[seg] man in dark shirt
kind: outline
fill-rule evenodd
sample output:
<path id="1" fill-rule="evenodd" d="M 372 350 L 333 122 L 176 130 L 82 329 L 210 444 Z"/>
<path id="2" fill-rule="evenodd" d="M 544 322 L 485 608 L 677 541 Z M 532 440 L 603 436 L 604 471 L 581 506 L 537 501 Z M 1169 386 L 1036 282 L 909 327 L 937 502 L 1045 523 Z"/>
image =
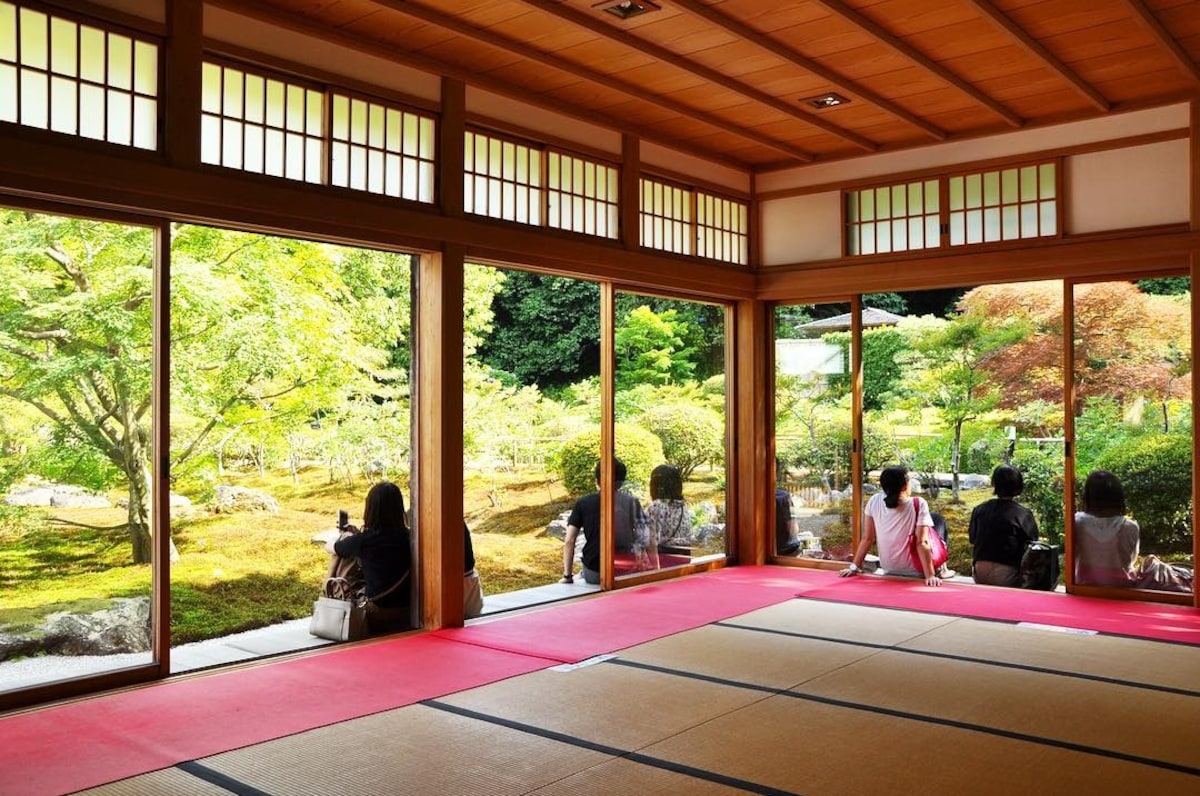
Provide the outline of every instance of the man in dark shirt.
<path id="1" fill-rule="evenodd" d="M 582 497 L 576 502 L 569 517 L 564 542 L 562 583 L 572 583 L 575 548 L 578 534 L 582 529 L 585 539 L 582 555 L 582 576 L 587 583 L 600 584 L 600 558 L 601 496 L 597 490 Z M 632 550 L 634 543 L 634 529 L 643 515 L 642 507 L 636 497 L 619 489 L 626 479 L 627 469 L 623 462 L 614 457 L 614 486 L 617 491 L 613 498 L 616 514 L 614 525 L 615 546 L 618 553 Z M 600 487 L 600 464 L 596 465 L 595 472 L 596 484 Z"/>
<path id="2" fill-rule="evenodd" d="M 776 555 L 794 555 L 798 553 L 802 544 L 798 538 L 798 523 L 791 515 L 791 497 L 788 491 L 781 487 L 776 488 L 775 497 Z"/>

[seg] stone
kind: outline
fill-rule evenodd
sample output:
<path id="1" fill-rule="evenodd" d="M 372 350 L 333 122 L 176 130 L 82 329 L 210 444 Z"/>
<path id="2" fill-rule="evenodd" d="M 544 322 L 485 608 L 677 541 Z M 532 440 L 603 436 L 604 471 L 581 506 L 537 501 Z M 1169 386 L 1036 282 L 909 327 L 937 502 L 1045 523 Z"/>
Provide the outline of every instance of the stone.
<path id="1" fill-rule="evenodd" d="M 549 523 L 542 536 L 549 536 L 560 540 L 565 539 L 570 511 L 562 513 L 555 519 Z"/>
<path id="2" fill-rule="evenodd" d="M 716 523 L 705 523 L 696 528 L 693 535 L 698 544 L 704 544 L 724 537 L 725 531 L 725 525 Z"/>
<path id="3" fill-rule="evenodd" d="M 6 635 L 0 643 L 0 660 L 13 656 L 34 654 L 85 655 L 105 655 L 149 651 L 151 642 L 149 597 L 113 599 L 111 607 L 90 613 L 82 614 L 60 612 L 49 615 L 41 626 L 23 636 Z"/>
<path id="4" fill-rule="evenodd" d="M 39 481 L 28 480 L 13 487 L 5 497 L 7 505 L 66 508 L 108 508 L 113 506 L 106 496 L 78 486 Z"/>
<path id="5" fill-rule="evenodd" d="M 278 502 L 271 496 L 260 491 L 237 486 L 221 485 L 216 487 L 212 507 L 216 513 L 250 512 L 263 512 L 278 513 L 280 509 Z"/>

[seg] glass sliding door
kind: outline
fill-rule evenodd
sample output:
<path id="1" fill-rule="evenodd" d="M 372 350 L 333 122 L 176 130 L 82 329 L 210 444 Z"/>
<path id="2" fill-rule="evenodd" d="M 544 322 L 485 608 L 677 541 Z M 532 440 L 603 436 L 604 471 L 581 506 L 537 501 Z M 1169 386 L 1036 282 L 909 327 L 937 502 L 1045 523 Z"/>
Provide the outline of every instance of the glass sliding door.
<path id="1" fill-rule="evenodd" d="M 851 302 L 777 306 L 774 310 L 774 346 L 775 487 L 773 554 L 814 560 L 845 559 L 851 552 L 853 499 L 852 450 L 853 439 Z"/>
<path id="2" fill-rule="evenodd" d="M 614 450 L 620 485 L 615 501 L 612 544 L 616 579 L 722 558 L 727 552 L 726 513 L 726 307 L 719 305 L 618 291 L 615 298 Z"/>
<path id="3" fill-rule="evenodd" d="M 0 694 L 153 663 L 151 613 L 153 528 L 151 523 L 153 358 L 155 234 L 149 227 L 0 207 L 0 437 L 0 636 Z"/>
<path id="4" fill-rule="evenodd" d="M 308 619 L 331 560 L 324 543 L 337 536 L 339 509 L 361 529 L 365 495 L 374 484 L 389 480 L 399 486 L 410 508 L 410 256 L 194 225 L 178 225 L 173 228 L 171 299 L 171 518 L 178 557 L 171 569 L 171 670 L 175 672 L 329 643 L 308 634 Z"/>
<path id="5" fill-rule="evenodd" d="M 484 597 L 482 612 L 492 613 L 600 589 L 583 577 L 583 567 L 599 573 L 600 531 L 596 512 L 575 513 L 578 505 L 590 506 L 596 496 L 595 469 L 599 459 L 600 401 L 600 286 L 596 283 L 485 265 L 467 264 L 464 291 L 464 392 L 463 399 L 465 520 Z M 574 549 L 564 562 L 564 541 L 573 515 L 578 523 Z M 572 583 L 561 583 L 565 571 L 571 572 Z"/>
<path id="6" fill-rule="evenodd" d="M 1072 574 L 1074 586 L 1139 591 L 1149 598 L 1190 602 L 1194 586 L 1188 573 L 1193 565 L 1192 488 L 1191 279 L 1180 276 L 1130 281 L 1089 282 L 1072 285 L 1073 350 L 1075 513 L 1069 526 Z"/>

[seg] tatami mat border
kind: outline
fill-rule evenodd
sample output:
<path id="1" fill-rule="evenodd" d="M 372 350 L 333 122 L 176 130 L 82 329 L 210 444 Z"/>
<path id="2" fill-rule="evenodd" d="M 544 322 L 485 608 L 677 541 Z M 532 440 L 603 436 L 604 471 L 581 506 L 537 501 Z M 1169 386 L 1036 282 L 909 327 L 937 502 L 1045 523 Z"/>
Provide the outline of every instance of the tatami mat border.
<path id="1" fill-rule="evenodd" d="M 1070 678 L 1160 692 L 1189 697 L 1200 698 L 1200 691 L 1170 686 L 1155 684 L 1021 663 L 989 660 L 989 659 L 874 642 L 860 641 L 756 626 L 742 625 L 725 621 L 711 622 L 711 626 L 817 641 L 944 659 Z M 1153 640 L 1137 639 L 1149 643 L 1157 643 Z M 995 620 L 971 620 L 976 621 L 999 621 Z"/>
<path id="2" fill-rule="evenodd" d="M 175 768 L 207 782 L 229 791 L 237 796 L 271 796 L 273 795 L 206 766 L 196 761 L 186 761 L 176 765 Z"/>
<path id="3" fill-rule="evenodd" d="M 651 756 L 634 751 L 608 746 L 550 730 L 434 700 L 427 700 L 419 704 L 468 718 L 486 722 L 519 731 L 656 768 L 739 789 L 764 796 L 798 796 L 794 792 L 788 791 Z"/>
<path id="4" fill-rule="evenodd" d="M 1200 768 L 1170 762 L 1071 742 L 956 720 L 834 698 L 769 687 L 756 684 L 617 658 L 604 661 L 602 665 L 617 665 L 669 675 L 690 678 L 725 686 L 740 688 L 832 706 L 867 712 L 974 732 L 1128 762 L 1200 777 Z"/>

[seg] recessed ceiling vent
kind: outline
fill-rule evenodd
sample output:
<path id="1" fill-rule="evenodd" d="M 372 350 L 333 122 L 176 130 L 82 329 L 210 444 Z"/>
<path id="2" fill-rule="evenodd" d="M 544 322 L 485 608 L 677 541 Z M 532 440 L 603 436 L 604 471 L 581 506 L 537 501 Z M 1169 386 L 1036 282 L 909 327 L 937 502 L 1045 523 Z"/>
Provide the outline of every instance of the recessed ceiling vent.
<path id="1" fill-rule="evenodd" d="M 623 20 L 632 18 L 648 12 L 660 10 L 660 6 L 649 0 L 607 0 L 593 6 L 593 8 L 609 13 Z"/>
<path id="2" fill-rule="evenodd" d="M 836 93 L 827 93 L 819 96 L 805 98 L 800 100 L 801 104 L 810 106 L 818 110 L 825 110 L 842 106 L 849 103 L 849 99 Z"/>

